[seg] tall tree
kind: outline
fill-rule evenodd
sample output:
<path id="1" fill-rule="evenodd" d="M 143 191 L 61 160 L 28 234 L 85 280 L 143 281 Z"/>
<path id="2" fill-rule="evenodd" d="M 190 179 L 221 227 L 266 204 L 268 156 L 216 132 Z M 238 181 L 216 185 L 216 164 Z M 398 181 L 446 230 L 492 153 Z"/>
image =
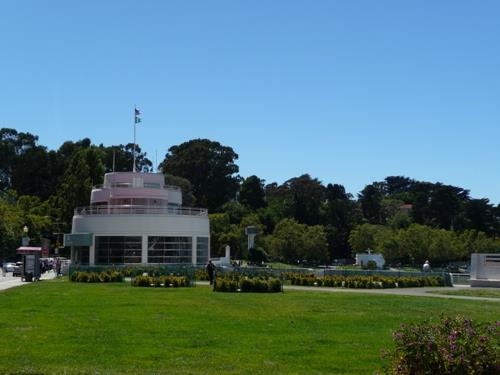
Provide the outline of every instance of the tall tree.
<path id="1" fill-rule="evenodd" d="M 284 187 L 288 188 L 292 194 L 293 199 L 292 208 L 295 219 L 300 223 L 311 225 L 316 225 L 320 223 L 320 209 L 325 199 L 326 189 L 318 179 L 314 178 L 307 174 L 305 174 L 298 177 L 292 178 L 284 183 Z"/>
<path id="2" fill-rule="evenodd" d="M 89 205 L 90 194 L 93 186 L 102 183 L 104 172 L 104 167 L 102 161 L 103 156 L 102 151 L 97 148 L 89 148 L 79 150 L 74 154 L 64 175 L 56 195 L 53 197 L 51 202 L 53 206 L 58 208 L 56 215 L 59 222 L 63 222 L 67 231 L 70 227 L 73 211 L 76 207 L 87 206 Z"/>
<path id="3" fill-rule="evenodd" d="M 351 256 L 351 249 L 348 241 L 350 232 L 354 226 L 359 220 L 355 203 L 352 198 L 352 194 L 346 193 L 344 186 L 337 184 L 328 184 L 326 188 L 326 203 L 324 207 L 324 221 L 327 226 L 326 228 L 328 239 L 330 254 L 331 259 L 348 258 Z"/>
<path id="4" fill-rule="evenodd" d="M 165 159 L 160 166 L 163 172 L 188 179 L 192 183 L 193 189 L 193 193 L 196 198 L 197 205 L 201 207 L 207 207 L 212 212 L 220 210 L 221 206 L 228 201 L 235 198 L 239 187 L 240 177 L 236 175 L 240 168 L 234 163 L 238 156 L 231 147 L 224 146 L 217 142 L 206 139 L 194 139 L 176 146 L 171 147 L 165 157 Z"/>
<path id="5" fill-rule="evenodd" d="M 240 203 L 253 210 L 255 210 L 266 206 L 265 200 L 264 181 L 253 174 L 252 176 L 248 177 L 242 181 L 240 189 L 239 198 Z"/>
<path id="6" fill-rule="evenodd" d="M 358 195 L 360 205 L 364 216 L 369 223 L 374 224 L 378 224 L 382 223 L 383 219 L 382 204 L 381 206 L 382 197 L 382 193 L 373 185 L 367 185 Z"/>
<path id="7" fill-rule="evenodd" d="M 38 137 L 29 133 L 17 132 L 17 130 L 9 128 L 0 128 L 0 190 L 5 190 L 13 187 L 12 184 L 12 177 L 16 172 L 16 168 L 25 167 L 25 165 L 21 165 L 18 161 L 19 157 L 29 150 L 37 146 Z"/>
<path id="8" fill-rule="evenodd" d="M 103 149 L 105 155 L 104 158 L 104 163 L 106 172 L 112 172 L 113 170 L 117 172 L 125 172 L 132 171 L 134 157 L 134 144 L 129 142 L 126 146 L 122 144 L 113 146 L 106 147 L 101 144 L 99 148 Z M 152 172 L 153 163 L 147 158 L 147 154 L 141 150 L 140 146 L 136 144 L 135 151 L 136 158 L 135 161 L 136 162 L 135 166 L 137 171 L 148 172 Z"/>

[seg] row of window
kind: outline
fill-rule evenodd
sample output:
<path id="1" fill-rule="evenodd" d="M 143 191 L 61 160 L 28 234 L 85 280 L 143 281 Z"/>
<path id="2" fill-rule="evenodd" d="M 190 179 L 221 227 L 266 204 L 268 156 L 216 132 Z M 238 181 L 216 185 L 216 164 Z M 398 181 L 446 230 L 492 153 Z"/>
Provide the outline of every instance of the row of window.
<path id="1" fill-rule="evenodd" d="M 141 263 L 142 238 L 139 236 L 96 236 L 95 241 L 95 264 L 128 264 Z M 148 263 L 169 264 L 192 264 L 192 237 L 166 236 L 152 236 L 148 238 Z M 196 263 L 203 264 L 207 262 L 209 254 L 209 242 L 207 237 L 198 237 L 196 249 Z M 88 265 L 88 257 L 82 257 L 82 264 L 85 260 Z"/>

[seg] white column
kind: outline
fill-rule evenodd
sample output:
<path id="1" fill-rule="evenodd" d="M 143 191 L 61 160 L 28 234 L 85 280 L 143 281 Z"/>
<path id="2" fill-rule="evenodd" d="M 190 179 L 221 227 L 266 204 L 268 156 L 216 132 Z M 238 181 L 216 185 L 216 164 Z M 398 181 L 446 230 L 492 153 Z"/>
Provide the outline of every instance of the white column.
<path id="1" fill-rule="evenodd" d="M 197 238 L 198 237 L 194 236 L 192 238 L 192 264 L 195 265 L 196 265 L 197 261 Z"/>
<path id="2" fill-rule="evenodd" d="M 95 246 L 89 246 L 89 265 L 91 266 L 95 265 Z"/>
<path id="3" fill-rule="evenodd" d="M 142 238 L 142 247 L 141 258 L 141 262 L 142 264 L 146 264 L 148 261 L 148 237 L 147 235 L 143 235 Z"/>

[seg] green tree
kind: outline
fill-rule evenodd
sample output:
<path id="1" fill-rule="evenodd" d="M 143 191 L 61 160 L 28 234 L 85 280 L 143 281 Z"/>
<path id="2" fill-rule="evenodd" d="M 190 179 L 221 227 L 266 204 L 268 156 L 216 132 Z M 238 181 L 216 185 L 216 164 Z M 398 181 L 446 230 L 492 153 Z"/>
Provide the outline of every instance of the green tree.
<path id="1" fill-rule="evenodd" d="M 310 175 L 306 174 L 293 178 L 285 182 L 284 187 L 289 189 L 293 197 L 292 206 L 293 217 L 300 223 L 310 225 L 315 225 L 320 223 L 320 210 L 326 196 L 326 189 L 318 179 L 313 179 Z"/>
<path id="2" fill-rule="evenodd" d="M 175 176 L 169 174 L 165 174 L 165 184 L 180 187 L 182 192 L 182 200 L 184 206 L 192 206 L 196 204 L 196 199 L 193 194 L 192 190 L 192 186 L 189 180 L 181 177 Z"/>
<path id="3" fill-rule="evenodd" d="M 351 232 L 349 236 L 349 243 L 351 247 L 353 252 L 359 253 L 364 252 L 369 249 L 375 249 L 376 246 L 375 237 L 378 232 L 384 229 L 382 226 L 365 223 L 361 225 L 356 226 Z"/>
<path id="4" fill-rule="evenodd" d="M 252 176 L 248 177 L 242 181 L 239 194 L 239 202 L 252 210 L 256 210 L 266 206 L 265 200 L 264 181 L 254 175 Z"/>
<path id="5" fill-rule="evenodd" d="M 234 174 L 238 173 L 239 169 L 235 162 L 238 156 L 230 147 L 224 146 L 217 142 L 211 141 L 207 139 L 195 139 L 170 148 L 161 165 L 161 168 L 164 172 L 188 179 L 191 183 L 193 187 L 193 193 L 196 198 L 197 205 L 201 207 L 207 207 L 212 212 L 219 210 L 223 204 L 234 198 L 239 187 L 240 177 Z"/>
<path id="6" fill-rule="evenodd" d="M 114 171 L 119 172 L 127 172 L 132 171 L 133 166 L 134 146 L 133 142 L 126 145 L 121 144 L 113 146 L 106 147 L 101 144 L 99 148 L 103 150 L 104 154 L 104 164 L 106 172 L 113 172 L 113 158 L 114 160 Z M 136 144 L 135 149 L 136 160 L 135 161 L 135 166 L 137 171 L 146 172 L 153 172 L 153 163 L 147 158 L 147 154 L 141 151 L 140 146 Z"/>
<path id="7" fill-rule="evenodd" d="M 383 221 L 383 215 L 381 202 L 383 197 L 381 192 L 373 185 L 367 185 L 358 195 L 358 200 L 360 204 L 363 215 L 367 221 L 371 224 L 381 224 Z"/>
<path id="8" fill-rule="evenodd" d="M 90 195 L 93 185 L 102 183 L 104 172 L 104 166 L 102 162 L 102 151 L 96 148 L 79 149 L 72 158 L 68 168 L 65 173 L 56 195 L 52 198 L 51 202 L 54 206 L 59 208 L 57 213 L 58 221 L 65 223 L 65 229 L 69 230 L 73 212 L 76 207 L 89 206 Z"/>

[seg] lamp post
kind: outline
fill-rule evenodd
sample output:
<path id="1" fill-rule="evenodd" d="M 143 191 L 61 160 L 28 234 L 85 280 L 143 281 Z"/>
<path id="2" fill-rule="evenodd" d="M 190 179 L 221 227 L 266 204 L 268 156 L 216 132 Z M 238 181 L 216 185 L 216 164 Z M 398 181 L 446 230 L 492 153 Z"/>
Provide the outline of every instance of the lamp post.
<path id="1" fill-rule="evenodd" d="M 28 236 L 29 229 L 26 224 L 25 226 L 24 224 L 23 230 L 24 236 L 22 238 L 22 246 L 28 246 L 30 238 Z"/>

